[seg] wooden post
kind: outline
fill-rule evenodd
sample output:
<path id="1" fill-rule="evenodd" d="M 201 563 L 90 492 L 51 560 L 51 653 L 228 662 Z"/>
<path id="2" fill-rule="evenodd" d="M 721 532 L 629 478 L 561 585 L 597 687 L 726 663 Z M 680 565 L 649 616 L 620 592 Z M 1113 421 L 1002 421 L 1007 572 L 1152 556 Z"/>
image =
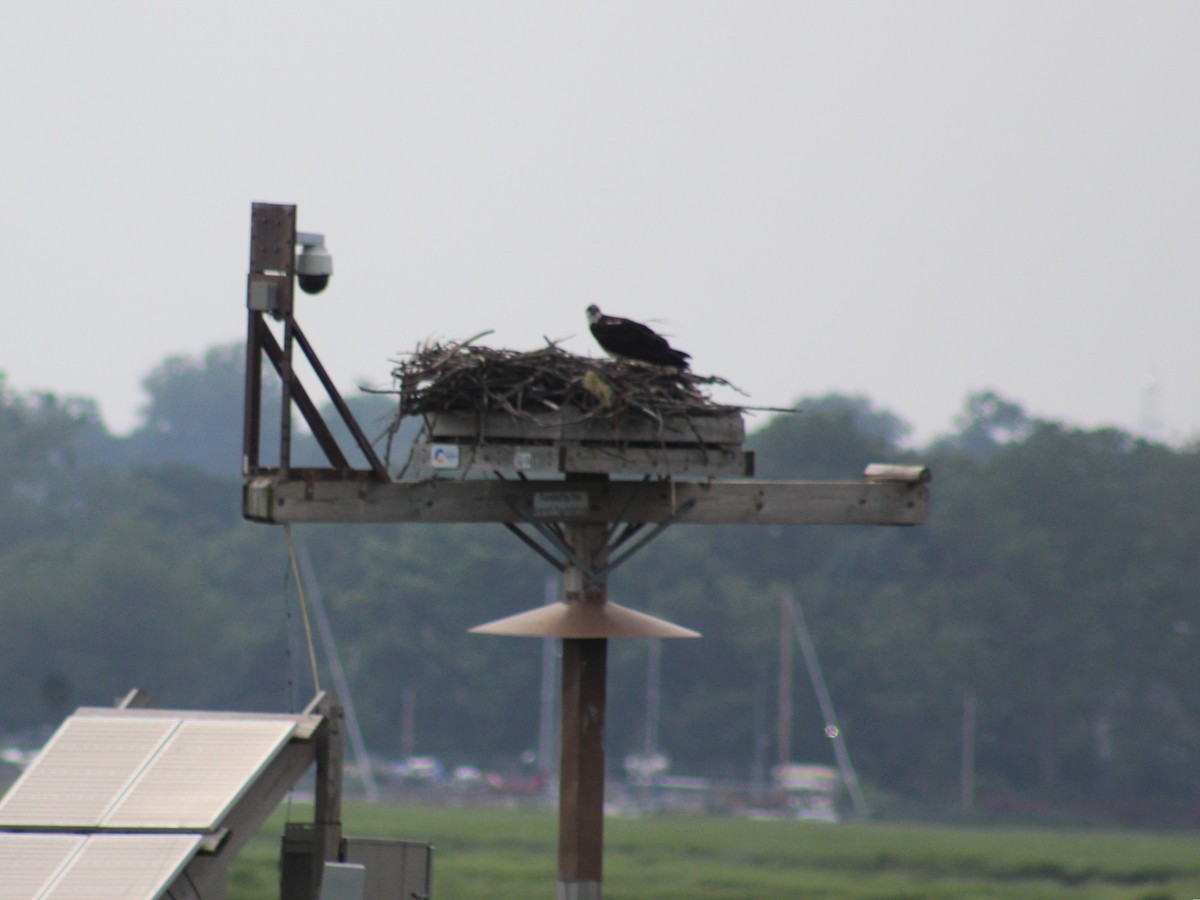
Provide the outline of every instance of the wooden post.
<path id="1" fill-rule="evenodd" d="M 561 725 L 558 880 L 558 900 L 598 900 L 601 896 L 603 844 L 603 810 L 605 783 L 604 737 L 606 692 L 607 638 L 563 638 Z M 563 573 L 564 602 L 602 604 L 607 601 L 604 577 L 590 578 L 587 572 L 603 564 L 606 553 L 606 528 L 602 525 L 567 525 L 563 535 L 575 553 L 579 565 L 568 563 Z"/>
<path id="2" fill-rule="evenodd" d="M 314 792 L 314 832 L 312 856 L 312 884 L 315 890 L 314 897 L 319 897 L 326 861 L 338 861 L 341 842 L 341 809 L 344 747 L 342 731 L 344 712 L 341 706 L 323 691 L 313 709 L 323 714 L 323 721 L 314 737 L 316 745 L 316 774 Z"/>
<path id="3" fill-rule="evenodd" d="M 603 806 L 605 786 L 604 727 L 606 695 L 606 667 L 607 639 L 569 639 L 563 639 L 563 691 L 560 770 L 558 900 L 598 900 L 601 895 L 603 840 Z"/>

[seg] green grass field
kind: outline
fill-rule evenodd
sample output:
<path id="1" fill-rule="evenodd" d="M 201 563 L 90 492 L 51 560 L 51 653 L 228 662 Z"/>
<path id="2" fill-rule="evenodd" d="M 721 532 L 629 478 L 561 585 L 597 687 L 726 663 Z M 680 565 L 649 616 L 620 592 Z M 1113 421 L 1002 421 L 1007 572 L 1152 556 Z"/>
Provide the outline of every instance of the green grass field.
<path id="1" fill-rule="evenodd" d="M 624 900 L 692 900 L 696 898 L 882 898 L 910 900 L 929 898 L 1134 898 L 1153 900 L 1200 898 L 1200 836 L 1134 832 L 1015 829 L 958 829 L 896 824 L 831 825 L 691 816 L 636 819 L 608 819 L 606 825 L 604 896 Z M 433 888 L 437 900 L 471 900 L 475 898 L 555 898 L 555 812 L 530 809 L 471 809 L 349 804 L 344 817 L 346 834 L 432 841 L 434 845 Z M 230 876 L 230 900 L 264 900 L 278 897 L 278 846 L 285 815 L 281 812 L 240 857 Z M 306 822 L 310 810 L 295 805 L 289 818 Z"/>

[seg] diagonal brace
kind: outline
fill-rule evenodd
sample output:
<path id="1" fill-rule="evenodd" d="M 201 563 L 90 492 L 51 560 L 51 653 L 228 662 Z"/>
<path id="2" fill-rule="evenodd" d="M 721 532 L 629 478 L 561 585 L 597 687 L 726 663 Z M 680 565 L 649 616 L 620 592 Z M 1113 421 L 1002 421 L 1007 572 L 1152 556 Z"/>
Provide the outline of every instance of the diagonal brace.
<path id="1" fill-rule="evenodd" d="M 377 478 L 382 481 L 392 481 L 386 467 L 379 458 L 354 416 L 316 355 L 294 318 L 291 323 L 293 335 L 346 427 Z"/>
<path id="2" fill-rule="evenodd" d="M 589 573 L 589 577 L 603 577 L 630 558 L 638 551 L 658 536 L 688 511 L 697 503 L 694 498 L 686 501 L 677 508 L 674 512 L 626 550 L 609 561 L 603 566 L 593 570 Z"/>
<path id="3" fill-rule="evenodd" d="M 289 387 L 292 399 L 300 411 L 321 448 L 334 468 L 349 469 L 350 465 L 315 405 L 301 384 L 286 369 L 285 353 L 259 314 L 255 326 L 260 345 L 279 376 Z"/>
<path id="4" fill-rule="evenodd" d="M 557 549 L 558 549 L 571 564 L 586 572 L 591 567 L 585 567 L 580 558 L 558 533 L 546 523 L 538 520 L 507 498 L 506 503 L 512 511 L 529 524 Z M 523 539 L 529 537 L 521 533 Z"/>
<path id="5" fill-rule="evenodd" d="M 664 520 L 656 524 L 654 528 L 622 553 L 614 557 L 602 566 L 584 565 L 582 559 L 550 525 L 537 519 L 510 500 L 505 501 L 512 511 L 529 524 L 551 544 L 562 553 L 568 563 L 583 572 L 585 584 L 591 587 L 653 540 L 690 510 L 697 502 L 693 497 L 680 505 Z M 561 572 L 565 569 L 565 563 L 554 557 L 552 553 L 511 522 L 504 522 L 505 527 Z M 625 542 L 637 529 L 628 530 L 612 544 L 614 548 Z"/>
<path id="6" fill-rule="evenodd" d="M 504 522 L 504 526 L 518 538 L 552 565 L 557 571 L 562 572 L 566 565 L 549 551 L 519 528 L 518 526 L 510 522 Z"/>

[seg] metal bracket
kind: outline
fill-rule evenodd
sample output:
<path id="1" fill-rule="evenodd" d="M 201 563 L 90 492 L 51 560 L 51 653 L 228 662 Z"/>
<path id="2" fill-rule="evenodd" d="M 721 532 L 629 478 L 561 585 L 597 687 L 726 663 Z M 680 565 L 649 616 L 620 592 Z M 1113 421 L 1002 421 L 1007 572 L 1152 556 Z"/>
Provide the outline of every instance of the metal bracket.
<path id="1" fill-rule="evenodd" d="M 576 553 L 550 525 L 533 517 L 530 513 L 516 505 L 511 499 L 506 498 L 505 503 L 512 511 L 529 524 L 557 549 L 562 553 L 566 560 L 582 570 L 584 569 L 582 562 Z M 522 539 L 528 541 L 528 536 L 522 532 L 518 532 Z M 562 571 L 564 565 L 555 561 L 556 566 Z M 544 557 L 548 554 L 542 548 L 538 548 Z"/>
<path id="2" fill-rule="evenodd" d="M 548 550 L 539 544 L 516 525 L 510 522 L 505 522 L 504 525 L 507 529 L 548 562 L 558 571 L 561 572 L 565 569 L 565 564 L 557 558 Z"/>
<path id="3" fill-rule="evenodd" d="M 597 570 L 593 570 L 593 574 L 598 577 L 604 576 L 629 559 L 638 551 L 658 536 L 668 527 L 676 521 L 696 504 L 695 498 L 686 501 L 681 505 L 666 519 L 656 525 L 650 532 L 637 541 L 623 553 L 612 559 L 604 566 Z"/>
<path id="4" fill-rule="evenodd" d="M 561 553 L 565 560 L 583 572 L 585 586 L 592 586 L 630 558 L 688 512 L 697 502 L 694 497 L 682 504 L 664 520 L 656 524 L 654 528 L 622 553 L 611 559 L 605 565 L 584 567 L 578 555 L 549 524 L 538 520 L 507 498 L 506 503 L 513 512 L 529 524 Z M 506 528 L 546 560 L 561 573 L 567 565 L 512 522 L 504 522 Z M 618 539 L 609 545 L 610 550 L 620 546 L 642 527 L 643 523 L 626 529 Z"/>

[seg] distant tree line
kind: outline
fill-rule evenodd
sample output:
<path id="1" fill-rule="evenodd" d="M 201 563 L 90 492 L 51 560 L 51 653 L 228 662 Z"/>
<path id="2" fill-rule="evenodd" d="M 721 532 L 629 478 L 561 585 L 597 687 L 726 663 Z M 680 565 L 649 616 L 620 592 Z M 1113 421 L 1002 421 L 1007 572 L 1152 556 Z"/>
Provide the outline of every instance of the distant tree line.
<path id="1" fill-rule="evenodd" d="M 877 790 L 941 802 L 958 796 L 965 703 L 974 707 L 979 797 L 1019 794 L 1120 804 L 1196 805 L 1200 759 L 1200 553 L 1200 447 L 1166 447 L 1114 429 L 1082 430 L 1030 416 L 1017 405 L 986 391 L 967 398 L 953 432 L 918 450 L 904 449 L 905 422 L 860 396 L 801 397 L 799 414 L 777 416 L 750 436 L 761 478 L 857 479 L 868 462 L 921 462 L 934 471 L 932 515 L 918 528 L 674 526 L 612 577 L 612 599 L 697 629 L 703 640 L 665 642 L 659 741 L 679 771 L 747 778 L 775 721 L 780 601 L 786 593 L 802 604 L 859 776 Z M 197 359 L 168 359 L 147 377 L 143 425 L 125 438 L 109 434 L 90 400 L 0 391 L 0 735 L 54 723 L 78 704 L 107 704 L 133 686 L 149 688 L 161 705 L 278 709 L 303 703 L 311 692 L 294 583 L 280 531 L 240 519 L 242 348 L 228 345 Z M 370 749 L 383 756 L 399 754 L 403 698 L 416 696 L 416 749 L 455 761 L 490 764 L 536 745 L 541 643 L 475 636 L 467 628 L 541 603 L 549 568 L 499 527 L 422 525 L 296 528 L 313 561 Z M 647 650 L 643 641 L 615 642 L 612 648 L 608 745 L 613 765 L 642 742 Z M 797 759 L 828 763 L 833 757 L 812 692 L 797 666 L 793 744 Z M 374 437 L 392 414 L 391 398 L 364 394 L 352 403 Z"/>

